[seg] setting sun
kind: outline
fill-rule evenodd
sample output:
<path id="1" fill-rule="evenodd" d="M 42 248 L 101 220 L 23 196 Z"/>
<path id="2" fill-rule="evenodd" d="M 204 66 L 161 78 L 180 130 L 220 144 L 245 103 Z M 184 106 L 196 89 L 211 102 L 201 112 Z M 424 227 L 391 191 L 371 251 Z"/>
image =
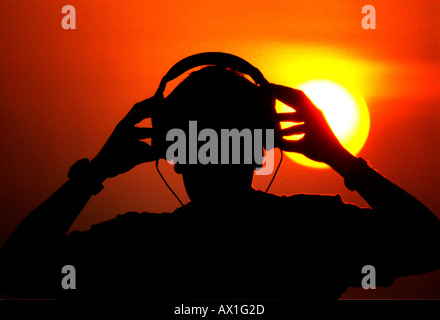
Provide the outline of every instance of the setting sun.
<path id="1" fill-rule="evenodd" d="M 364 100 L 360 95 L 353 92 L 349 92 L 346 88 L 332 81 L 326 80 L 313 80 L 300 84 L 297 88 L 303 91 L 312 100 L 315 105 L 323 111 L 325 116 L 333 131 L 343 146 L 354 155 L 358 154 L 364 145 L 368 136 L 370 124 L 369 112 L 366 104 Z M 325 164 L 313 161 L 298 153 L 286 153 L 290 158 L 296 162 L 306 166 L 317 168 L 329 168 Z M 292 110 L 278 101 L 277 102 L 277 108 L 278 112 L 288 112 Z M 282 123 L 282 128 L 287 127 L 292 124 L 286 123 Z M 301 137 L 293 136 L 286 139 L 297 139 Z"/>

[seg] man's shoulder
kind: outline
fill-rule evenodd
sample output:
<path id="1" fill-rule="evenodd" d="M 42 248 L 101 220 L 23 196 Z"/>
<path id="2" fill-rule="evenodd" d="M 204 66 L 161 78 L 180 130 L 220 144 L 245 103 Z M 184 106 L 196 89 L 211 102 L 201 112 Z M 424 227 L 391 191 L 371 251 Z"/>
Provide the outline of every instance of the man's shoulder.
<path id="1" fill-rule="evenodd" d="M 159 222 L 164 220 L 172 215 L 168 212 L 157 213 L 145 212 L 128 212 L 123 214 L 118 214 L 115 218 L 101 222 L 92 225 L 89 230 L 85 231 L 73 231 L 67 236 L 70 238 L 75 238 L 79 236 L 83 236 L 87 234 L 91 236 L 95 234 L 103 235 L 107 233 L 112 234 L 117 231 L 120 232 L 125 232 L 123 231 L 131 232 L 137 228 L 145 230 L 146 227 L 151 223 L 155 221 Z"/>
<path id="2" fill-rule="evenodd" d="M 257 206 L 261 207 L 263 212 L 269 212 L 271 217 L 283 219 L 285 218 L 292 219 L 301 219 L 317 221 L 322 221 L 322 223 L 336 223 L 337 221 L 348 222 L 354 219 L 363 219 L 370 211 L 356 205 L 344 202 L 340 194 L 329 195 L 315 194 L 301 194 L 283 195 L 265 194 L 263 193 L 259 196 L 263 199 Z"/>
<path id="3" fill-rule="evenodd" d="M 329 195 L 315 194 L 300 194 L 282 195 L 270 194 L 262 192 L 259 192 L 258 195 L 260 197 L 265 201 L 282 203 L 294 205 L 299 207 L 304 206 L 310 207 L 311 206 L 337 207 L 345 205 L 345 203 L 343 202 L 340 194 Z"/>
<path id="4" fill-rule="evenodd" d="M 126 224 L 139 223 L 145 220 L 158 220 L 163 219 L 172 215 L 168 212 L 156 213 L 148 212 L 127 212 L 123 214 L 118 214 L 115 218 L 107 221 L 102 222 L 96 225 L 93 225 L 92 228 L 97 228 L 108 225 L 113 224 L 123 225 Z"/>
<path id="5" fill-rule="evenodd" d="M 273 216 L 277 211 L 282 215 L 292 212 L 300 213 L 305 212 L 309 213 L 311 212 L 322 213 L 337 209 L 352 207 L 357 208 L 356 206 L 348 205 L 343 202 L 339 194 L 332 195 L 306 194 L 279 195 L 256 191 L 253 200 L 253 205 L 247 207 L 248 211 L 257 211 L 261 213 L 268 212 Z M 114 230 L 132 232 L 139 228 L 145 231 L 148 228 L 156 228 L 163 223 L 174 221 L 182 221 L 179 219 L 193 216 L 193 207 L 191 203 L 185 205 L 176 209 L 172 212 L 163 212 L 159 213 L 145 212 L 129 212 L 117 215 L 115 218 L 92 225 L 87 234 L 97 234 L 114 233 Z M 73 237 L 80 233 L 84 234 L 84 231 L 73 231 L 68 235 Z"/>

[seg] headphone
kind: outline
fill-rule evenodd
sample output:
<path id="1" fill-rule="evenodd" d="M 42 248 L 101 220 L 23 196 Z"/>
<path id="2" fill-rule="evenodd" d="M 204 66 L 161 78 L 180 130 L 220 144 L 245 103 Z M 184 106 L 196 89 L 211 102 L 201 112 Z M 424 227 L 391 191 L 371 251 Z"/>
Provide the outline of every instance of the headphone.
<path id="1" fill-rule="evenodd" d="M 220 52 L 206 52 L 189 56 L 176 63 L 166 74 L 161 80 L 158 88 L 154 96 L 158 104 L 158 108 L 153 111 L 152 120 L 153 127 L 157 133 L 152 139 L 152 148 L 159 154 L 160 158 L 165 158 L 164 153 L 160 148 L 166 144 L 163 143 L 167 132 L 161 132 L 160 128 L 163 128 L 166 120 L 162 114 L 166 111 L 160 108 L 164 99 L 164 93 L 167 83 L 177 78 L 186 72 L 196 67 L 212 65 L 227 68 L 249 76 L 261 90 L 263 98 L 268 101 L 265 104 L 264 116 L 270 128 L 273 128 L 277 133 L 280 127 L 276 117 L 275 102 L 276 100 L 269 82 L 264 77 L 260 70 L 255 67 L 245 60 L 237 56 L 231 54 Z M 156 161 L 156 168 L 160 176 L 166 185 L 183 207 L 182 202 L 167 183 L 161 174 L 158 167 L 159 158 Z M 281 150 L 281 158 L 273 177 L 265 192 L 268 192 L 281 164 L 283 157 L 283 153 Z M 278 145 L 275 140 L 274 148 Z M 275 133 L 275 137 L 280 136 Z"/>
<path id="2" fill-rule="evenodd" d="M 264 77 L 260 71 L 245 60 L 237 56 L 230 54 L 219 52 L 206 52 L 193 55 L 185 58 L 176 63 L 167 73 L 162 79 L 158 88 L 155 94 L 156 98 L 163 98 L 163 94 L 167 83 L 173 80 L 193 68 L 206 65 L 213 65 L 228 68 L 250 76 L 258 86 L 267 88 L 271 85 Z"/>

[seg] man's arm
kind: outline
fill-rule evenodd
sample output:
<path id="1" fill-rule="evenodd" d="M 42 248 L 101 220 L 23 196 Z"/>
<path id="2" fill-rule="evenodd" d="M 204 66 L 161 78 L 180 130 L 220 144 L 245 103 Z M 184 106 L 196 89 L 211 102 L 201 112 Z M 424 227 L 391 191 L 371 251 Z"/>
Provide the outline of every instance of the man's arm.
<path id="1" fill-rule="evenodd" d="M 373 169 L 364 161 L 351 155 L 340 143 L 332 131 L 323 114 L 302 91 L 281 86 L 273 85 L 275 92 L 278 99 L 295 109 L 294 113 L 279 114 L 279 120 L 302 123 L 293 127 L 281 130 L 284 136 L 305 133 L 304 137 L 298 141 L 291 141 L 282 139 L 278 142 L 281 149 L 287 151 L 299 152 L 313 160 L 323 162 L 329 165 L 343 177 L 347 186 L 352 190 L 356 190 L 368 203 L 372 208 L 377 222 L 390 227 L 389 231 L 393 236 L 388 238 L 395 240 L 393 256 L 398 261 L 392 261 L 396 268 L 396 276 L 403 276 L 436 270 L 440 268 L 440 261 L 438 253 L 440 246 L 440 220 L 420 202 L 412 196 L 388 180 Z"/>
<path id="2" fill-rule="evenodd" d="M 38 286 L 44 286 L 42 273 L 46 272 L 47 264 L 53 263 L 65 236 L 71 226 L 98 187 L 108 178 L 128 171 L 138 164 L 155 160 L 155 156 L 150 146 L 139 140 L 151 137 L 151 128 L 142 128 L 134 126 L 144 119 L 150 117 L 153 99 L 148 99 L 135 105 L 123 120 L 116 127 L 114 131 L 100 152 L 90 163 L 83 161 L 84 167 L 70 170 L 71 179 L 26 217 L 16 229 L 3 247 L 1 253 L 1 276 L 2 290 L 20 294 L 20 288 L 27 292 L 30 287 L 35 287 L 35 281 L 39 281 Z"/>
<path id="3" fill-rule="evenodd" d="M 357 191 L 367 202 L 373 209 L 379 210 L 385 214 L 393 215 L 396 214 L 395 218 L 406 219 L 410 219 L 412 223 L 416 224 L 420 219 L 422 223 L 435 225 L 440 222 L 437 217 L 419 201 L 411 195 L 384 177 L 367 164 L 367 162 L 352 155 L 345 149 L 336 150 L 332 161 L 327 162 L 330 166 L 344 178 L 347 186 L 353 191 Z M 410 212 L 415 210 L 418 214 L 411 214 Z"/>
<path id="4" fill-rule="evenodd" d="M 440 256 L 438 252 L 440 248 L 440 221 L 430 210 L 414 197 L 387 179 L 372 168 L 362 159 L 356 158 L 342 149 L 336 159 L 330 164 L 344 179 L 347 186 L 353 191 L 357 191 L 370 205 L 376 215 L 375 219 L 380 223 L 387 224 L 390 228 L 388 232 L 396 238 L 396 244 L 393 255 L 397 259 L 392 262 L 395 266 L 396 276 L 408 276 L 433 271 L 440 269 Z"/>

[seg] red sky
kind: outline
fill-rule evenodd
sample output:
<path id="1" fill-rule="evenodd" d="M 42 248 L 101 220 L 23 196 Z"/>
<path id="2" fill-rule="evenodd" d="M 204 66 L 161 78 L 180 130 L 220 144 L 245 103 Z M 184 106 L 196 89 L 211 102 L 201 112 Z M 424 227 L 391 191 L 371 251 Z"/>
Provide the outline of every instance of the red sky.
<path id="1" fill-rule="evenodd" d="M 440 1 L 301 1 L 159 1 L 16 1 L 0 2 L 1 73 L 0 160 L 0 246 L 6 240 L 21 220 L 65 181 L 68 169 L 77 159 L 95 156 L 116 124 L 135 103 L 152 95 L 165 72 L 177 61 L 191 54 L 207 51 L 225 51 L 241 56 L 259 68 L 269 81 L 292 86 L 306 79 L 328 78 L 359 91 L 365 99 L 370 111 L 371 122 L 370 135 L 360 155 L 391 180 L 418 198 L 440 217 L 439 125 L 440 111 Z M 106 183 L 103 192 L 91 201 L 75 223 L 72 229 L 88 229 L 91 225 L 128 211 L 170 212 L 179 205 L 162 183 L 152 164 L 146 164 Z M 271 189 L 275 193 L 341 193 L 345 201 L 365 205 L 359 196 L 346 190 L 340 177 L 332 171 L 312 169 L 300 166 L 286 158 Z M 394 286 L 370 291 L 350 289 L 343 297 L 440 298 L 440 272 L 398 280 Z M 61 8 L 68 4 L 75 5 L 77 16 L 77 30 L 63 30 L 61 26 Z M 361 28 L 362 5 L 374 4 L 377 14 L 377 30 L 365 30 Z M 182 181 L 164 164 L 160 167 L 180 197 L 186 199 Z M 254 185 L 262 189 L 268 179 L 260 178 Z"/>

